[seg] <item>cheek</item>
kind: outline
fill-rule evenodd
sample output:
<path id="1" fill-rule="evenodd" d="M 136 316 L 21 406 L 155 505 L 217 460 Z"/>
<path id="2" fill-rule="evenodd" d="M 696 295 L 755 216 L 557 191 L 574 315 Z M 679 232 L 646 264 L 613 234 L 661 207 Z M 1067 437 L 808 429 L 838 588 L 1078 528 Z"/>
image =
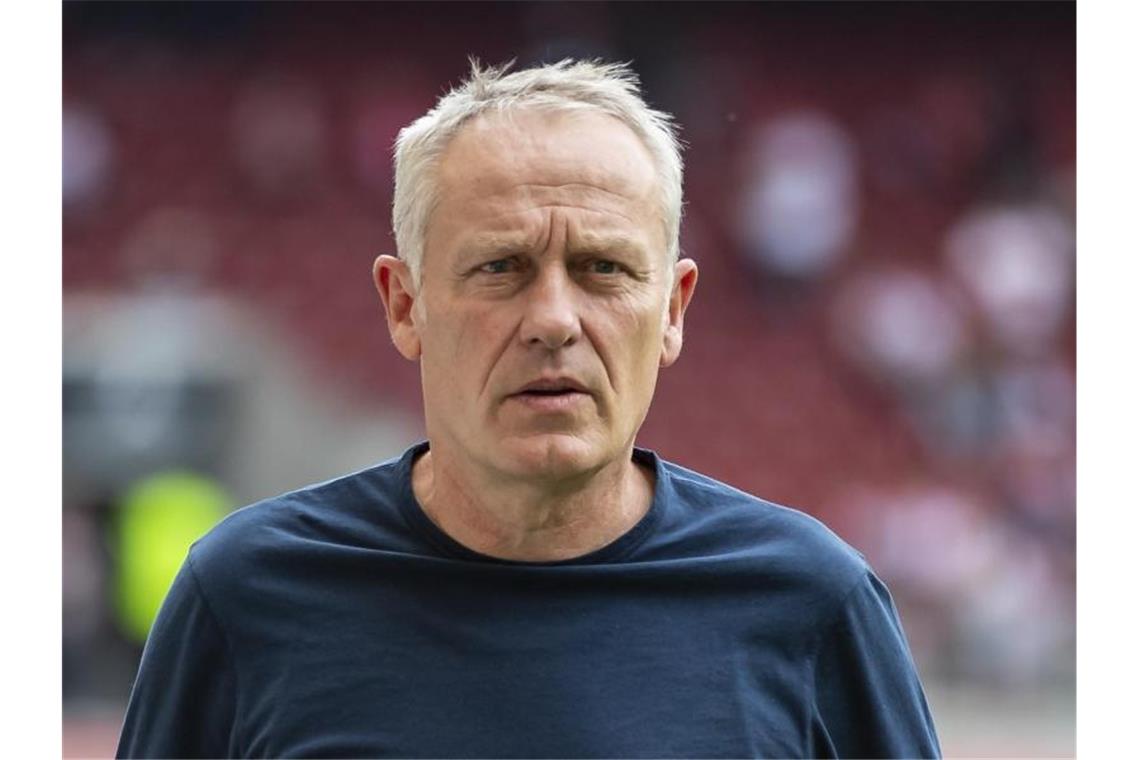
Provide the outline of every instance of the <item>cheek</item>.
<path id="1" fill-rule="evenodd" d="M 451 401 L 465 404 L 477 397 L 495 366 L 505 341 L 510 337 L 509 325 L 510 319 L 503 309 L 438 309 L 429 309 L 430 316 L 423 331 L 425 372 L 430 372 L 434 387 L 444 392 Z"/>
<path id="2" fill-rule="evenodd" d="M 652 387 L 659 363 L 661 340 L 664 323 L 662 317 L 664 307 L 658 298 L 652 298 L 645 295 L 631 295 L 618 300 L 608 311 L 609 317 L 604 344 L 608 350 L 607 363 L 613 368 L 615 388 L 620 392 L 627 393 L 641 391 L 647 383 Z"/>

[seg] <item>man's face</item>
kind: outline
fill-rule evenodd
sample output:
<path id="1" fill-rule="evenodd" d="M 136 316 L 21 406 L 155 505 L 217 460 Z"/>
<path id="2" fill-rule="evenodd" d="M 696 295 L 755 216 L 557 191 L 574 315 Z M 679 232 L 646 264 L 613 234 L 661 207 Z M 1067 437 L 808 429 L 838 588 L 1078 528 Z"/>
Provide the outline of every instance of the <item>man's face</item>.
<path id="1" fill-rule="evenodd" d="M 655 170 L 648 152 L 634 133 L 617 119 L 594 112 L 555 113 L 530 110 L 480 116 L 465 125 L 448 146 L 439 164 L 439 199 L 427 226 L 421 284 L 402 327 L 393 324 L 393 336 L 404 355 L 420 356 L 427 430 L 434 447 L 514 478 L 559 480 L 586 475 L 626 456 L 649 407 L 659 367 L 672 363 L 680 351 L 682 318 L 697 277 L 693 261 L 669 261 Z"/>

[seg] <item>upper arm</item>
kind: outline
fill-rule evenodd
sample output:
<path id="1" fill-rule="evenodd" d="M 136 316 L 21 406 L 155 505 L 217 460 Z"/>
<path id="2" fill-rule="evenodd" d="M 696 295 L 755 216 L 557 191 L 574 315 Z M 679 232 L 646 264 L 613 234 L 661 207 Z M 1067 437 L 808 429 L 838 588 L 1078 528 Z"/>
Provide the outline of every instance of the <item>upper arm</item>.
<path id="1" fill-rule="evenodd" d="M 149 634 L 131 693 L 116 757 L 230 757 L 236 755 L 236 673 L 224 632 L 209 607 L 188 559 L 176 577 Z"/>
<path id="2" fill-rule="evenodd" d="M 873 573 L 869 570 L 847 597 L 839 616 L 821 635 L 816 653 L 812 735 L 813 753 L 818 756 L 859 757 L 938 757 L 940 749 L 930 713 L 897 613 L 887 589 Z"/>

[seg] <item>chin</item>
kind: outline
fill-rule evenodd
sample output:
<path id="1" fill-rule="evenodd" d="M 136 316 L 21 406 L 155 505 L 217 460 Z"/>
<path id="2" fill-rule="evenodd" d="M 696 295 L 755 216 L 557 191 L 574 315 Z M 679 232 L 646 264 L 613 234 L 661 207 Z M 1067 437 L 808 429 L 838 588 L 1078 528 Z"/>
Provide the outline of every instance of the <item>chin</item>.
<path id="1" fill-rule="evenodd" d="M 605 448 L 597 442 L 578 436 L 562 433 L 536 433 L 524 436 L 514 436 L 504 439 L 500 447 L 498 459 L 501 469 L 519 477 L 544 477 L 554 479 L 563 479 L 576 477 L 605 464 Z"/>

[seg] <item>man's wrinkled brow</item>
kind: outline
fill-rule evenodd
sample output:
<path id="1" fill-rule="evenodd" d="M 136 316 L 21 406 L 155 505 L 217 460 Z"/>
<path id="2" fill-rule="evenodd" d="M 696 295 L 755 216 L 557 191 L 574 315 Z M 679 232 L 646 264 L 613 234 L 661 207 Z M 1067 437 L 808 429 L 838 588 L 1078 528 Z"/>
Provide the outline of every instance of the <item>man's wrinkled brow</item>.
<path id="1" fill-rule="evenodd" d="M 569 240 L 568 249 L 571 254 L 587 253 L 610 254 L 621 254 L 638 257 L 646 256 L 647 252 L 642 242 L 636 238 L 625 234 L 587 233 L 582 233 Z"/>
<path id="2" fill-rule="evenodd" d="M 533 247 L 533 242 L 528 236 L 520 234 L 478 234 L 467 240 L 460 247 L 460 256 L 465 257 L 479 256 L 493 254 L 516 255 L 530 252 Z"/>

